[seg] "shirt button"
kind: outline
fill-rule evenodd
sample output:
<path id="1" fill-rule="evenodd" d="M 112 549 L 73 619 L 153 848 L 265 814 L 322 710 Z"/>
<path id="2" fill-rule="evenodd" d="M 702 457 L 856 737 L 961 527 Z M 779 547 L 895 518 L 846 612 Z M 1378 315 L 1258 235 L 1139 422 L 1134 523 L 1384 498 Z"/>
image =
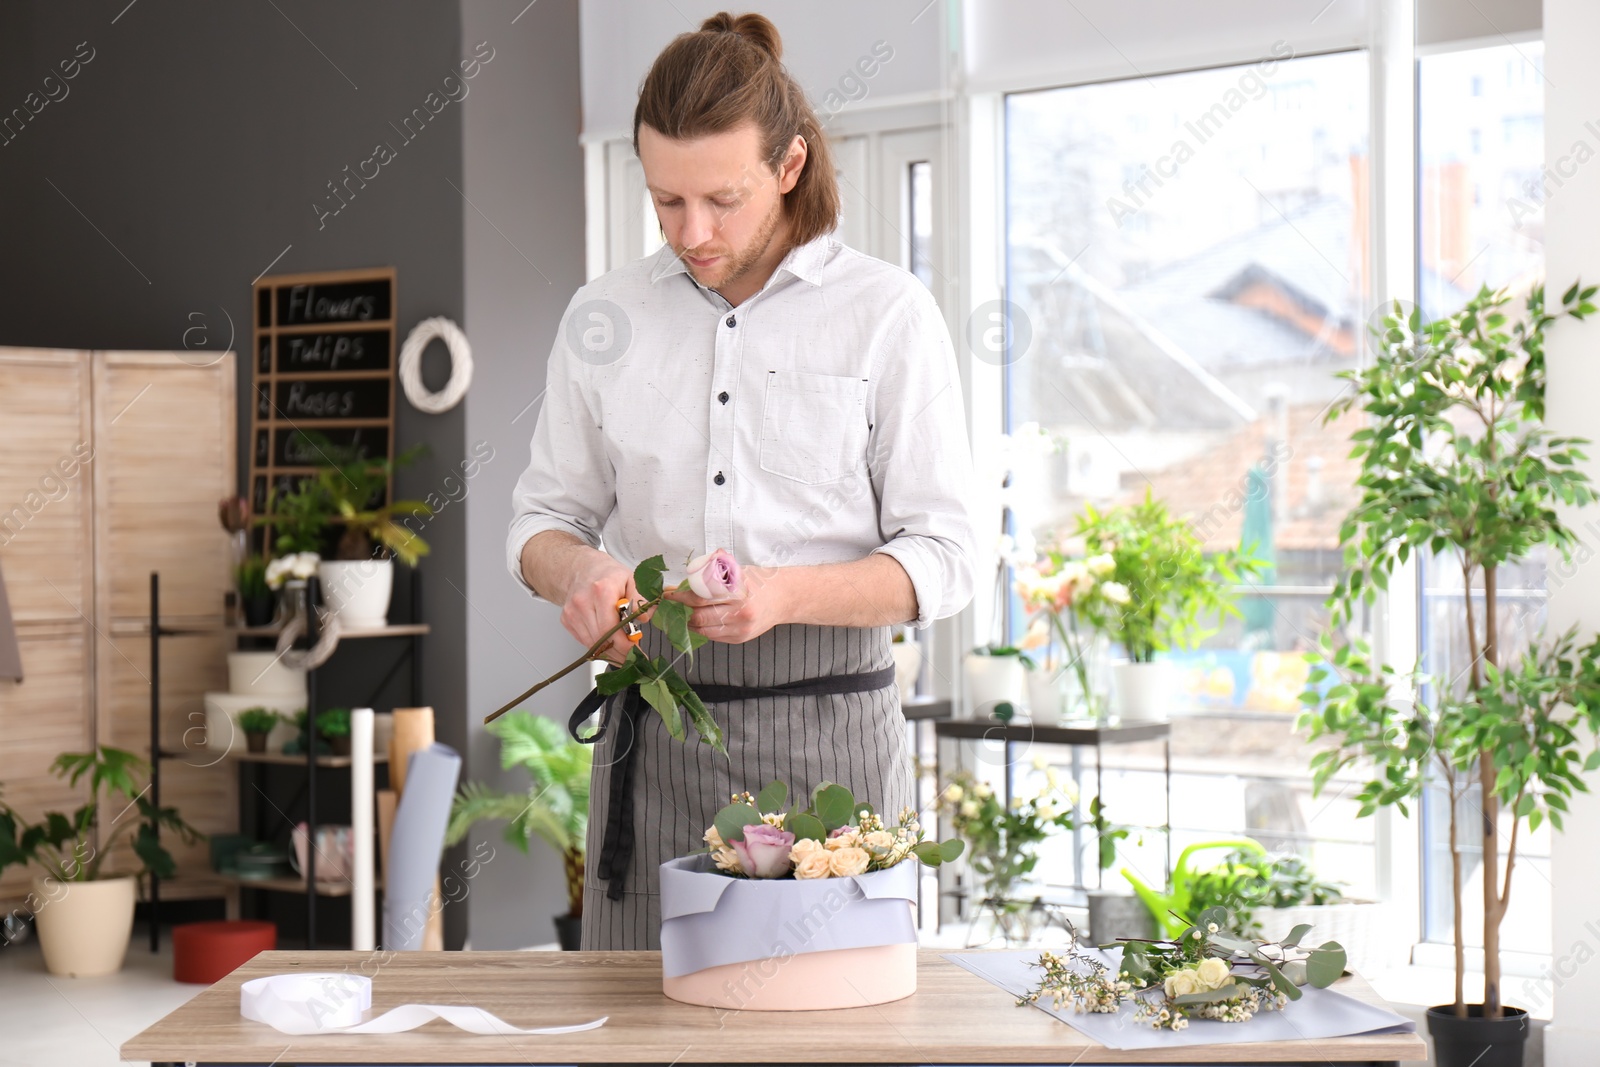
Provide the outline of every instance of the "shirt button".
<path id="1" fill-rule="evenodd" d="M 713 479 L 715 483 L 720 486 L 724 484 L 726 480 L 722 472 L 718 472 Z"/>
<path id="2" fill-rule="evenodd" d="M 720 403 L 724 404 L 728 403 L 730 397 L 728 392 L 724 391 L 718 394 L 717 398 Z"/>
<path id="3" fill-rule="evenodd" d="M 726 325 L 731 328 L 735 327 L 737 324 L 737 320 L 735 315 L 730 314 L 726 320 Z"/>

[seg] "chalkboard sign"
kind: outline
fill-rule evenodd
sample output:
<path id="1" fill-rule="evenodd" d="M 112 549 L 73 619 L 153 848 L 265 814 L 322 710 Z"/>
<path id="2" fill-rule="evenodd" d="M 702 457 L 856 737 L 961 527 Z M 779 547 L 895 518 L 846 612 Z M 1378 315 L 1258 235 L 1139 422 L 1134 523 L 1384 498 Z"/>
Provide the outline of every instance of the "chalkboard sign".
<path id="1" fill-rule="evenodd" d="M 272 490 L 280 494 L 315 472 L 321 461 L 296 434 L 297 430 L 312 431 L 375 460 L 392 460 L 395 395 L 396 274 L 392 268 L 261 277 L 255 284 L 254 377 L 249 489 L 252 508 L 257 514 L 268 514 Z M 258 528 L 257 547 L 271 545 L 271 528 Z"/>

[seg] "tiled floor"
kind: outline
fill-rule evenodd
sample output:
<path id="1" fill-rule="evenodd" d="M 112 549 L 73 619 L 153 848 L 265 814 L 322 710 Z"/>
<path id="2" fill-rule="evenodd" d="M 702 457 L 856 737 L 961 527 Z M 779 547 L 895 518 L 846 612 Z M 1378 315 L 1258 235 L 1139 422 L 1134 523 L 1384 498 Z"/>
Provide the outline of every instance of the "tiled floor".
<path id="1" fill-rule="evenodd" d="M 62 978 L 47 974 L 35 939 L 0 950 L 0 1067 L 108 1067 L 121 1063 L 117 1050 L 122 1043 L 200 992 L 206 987 L 173 982 L 170 942 L 163 938 L 162 951 L 152 956 L 140 930 L 136 932 L 121 973 L 101 978 Z"/>

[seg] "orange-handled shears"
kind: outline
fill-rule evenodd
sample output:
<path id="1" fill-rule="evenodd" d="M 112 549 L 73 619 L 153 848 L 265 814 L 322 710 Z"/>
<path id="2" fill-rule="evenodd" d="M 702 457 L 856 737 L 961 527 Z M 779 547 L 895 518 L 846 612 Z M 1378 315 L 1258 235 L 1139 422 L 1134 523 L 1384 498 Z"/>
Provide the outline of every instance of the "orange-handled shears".
<path id="1" fill-rule="evenodd" d="M 632 621 L 628 621 L 624 624 L 623 633 L 631 644 L 638 644 L 642 637 L 642 630 Z M 626 619 L 629 613 L 628 600 L 625 596 L 617 601 L 616 606 L 620 619 Z"/>

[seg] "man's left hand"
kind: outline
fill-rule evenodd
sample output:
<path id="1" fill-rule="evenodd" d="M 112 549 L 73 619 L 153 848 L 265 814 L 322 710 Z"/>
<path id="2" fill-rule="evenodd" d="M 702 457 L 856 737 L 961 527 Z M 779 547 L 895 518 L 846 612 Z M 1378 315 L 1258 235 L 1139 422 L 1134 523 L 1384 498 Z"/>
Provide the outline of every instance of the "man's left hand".
<path id="1" fill-rule="evenodd" d="M 702 598 L 688 589 L 667 591 L 667 598 L 687 604 L 694 609 L 689 621 L 689 628 L 713 641 L 732 644 L 750 641 L 789 619 L 784 583 L 781 579 L 782 568 L 759 568 L 745 567 L 743 573 L 743 587 L 738 595 L 717 600 Z"/>

